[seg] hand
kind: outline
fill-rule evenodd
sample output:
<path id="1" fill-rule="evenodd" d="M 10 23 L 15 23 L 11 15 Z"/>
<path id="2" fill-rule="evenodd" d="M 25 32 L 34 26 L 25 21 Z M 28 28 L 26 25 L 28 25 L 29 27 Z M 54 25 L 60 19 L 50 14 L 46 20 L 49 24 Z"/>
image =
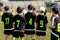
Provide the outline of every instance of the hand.
<path id="1" fill-rule="evenodd" d="M 49 28 L 55 28 L 55 26 L 49 26 Z"/>
<path id="2" fill-rule="evenodd" d="M 53 28 L 55 28 L 55 26 L 50 26 Z"/>

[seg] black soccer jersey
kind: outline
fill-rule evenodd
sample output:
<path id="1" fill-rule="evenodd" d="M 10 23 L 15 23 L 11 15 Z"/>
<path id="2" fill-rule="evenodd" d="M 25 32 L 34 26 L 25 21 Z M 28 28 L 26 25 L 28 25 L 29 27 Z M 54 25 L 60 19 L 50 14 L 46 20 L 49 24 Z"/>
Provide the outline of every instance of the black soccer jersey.
<path id="1" fill-rule="evenodd" d="M 45 32 L 46 28 L 46 25 L 45 27 L 46 23 L 48 23 L 47 17 L 43 15 L 38 15 L 37 18 L 36 22 L 37 24 L 37 28 L 35 29 L 40 30 L 44 30 Z"/>
<path id="2" fill-rule="evenodd" d="M 4 23 L 4 28 L 6 29 L 13 28 L 12 25 L 12 17 L 13 17 L 12 13 L 6 12 L 5 13 L 4 12 L 2 16 L 2 20 Z"/>
<path id="3" fill-rule="evenodd" d="M 60 33 L 59 34 L 60 30 L 60 18 L 56 19 L 58 18 L 54 17 L 52 19 L 52 26 L 55 26 L 55 28 L 51 28 L 52 32 L 51 32 L 54 36 L 59 37 Z"/>
<path id="4" fill-rule="evenodd" d="M 25 29 L 34 29 L 35 28 L 34 24 L 36 20 L 36 15 L 35 14 L 31 12 L 27 12 L 25 15 L 25 19 L 27 23 L 25 27 Z"/>
<path id="5" fill-rule="evenodd" d="M 55 28 L 51 29 L 53 30 L 59 33 L 60 33 L 60 17 L 56 17 L 54 20 L 54 24 Z"/>
<path id="6" fill-rule="evenodd" d="M 24 29 L 24 25 L 26 22 L 25 23 L 25 18 L 23 16 L 19 15 L 15 15 L 13 18 L 13 22 L 15 23 L 14 26 L 14 30 L 23 30 Z"/>

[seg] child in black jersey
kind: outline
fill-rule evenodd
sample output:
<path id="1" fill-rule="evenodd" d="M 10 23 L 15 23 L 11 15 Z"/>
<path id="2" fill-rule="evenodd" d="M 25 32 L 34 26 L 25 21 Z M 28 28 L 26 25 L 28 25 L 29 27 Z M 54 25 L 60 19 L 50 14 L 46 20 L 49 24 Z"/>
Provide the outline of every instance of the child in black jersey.
<path id="1" fill-rule="evenodd" d="M 54 16 L 52 17 L 52 20 L 51 23 L 52 23 L 51 29 L 52 31 L 51 31 L 51 40 L 58 40 L 58 38 L 60 33 L 59 32 L 60 32 L 59 30 L 60 30 L 59 28 L 60 28 L 60 26 L 59 26 L 60 24 L 57 23 L 60 23 L 59 21 L 60 21 L 60 19 L 58 15 L 59 14 L 58 8 L 54 7 L 52 8 L 52 12 Z M 59 18 L 59 19 L 58 18 Z M 58 32 L 59 31 L 59 32 Z"/>
<path id="2" fill-rule="evenodd" d="M 34 34 L 35 34 L 35 25 L 34 25 L 36 20 L 36 15 L 34 14 L 33 9 L 34 8 L 33 5 L 28 5 L 28 12 L 25 14 L 25 19 L 27 23 L 25 27 L 25 34 L 26 34 L 26 38 L 28 38 L 28 36 L 29 36 L 29 38 L 31 38 L 32 40 L 36 40 L 34 39 Z M 26 40 L 29 40 L 29 39 L 26 39 Z M 30 35 L 30 36 L 29 36 Z"/>
<path id="3" fill-rule="evenodd" d="M 40 40 L 40 35 L 42 38 L 42 40 L 45 40 L 46 33 L 47 25 L 48 21 L 46 16 L 44 15 L 45 11 L 45 8 L 43 7 L 40 8 L 40 13 L 37 17 L 36 24 L 37 24 L 36 31 L 37 39 Z"/>
<path id="4" fill-rule="evenodd" d="M 18 37 L 20 37 L 20 40 L 25 40 L 23 39 L 24 35 L 24 26 L 26 23 L 24 17 L 23 18 L 22 13 L 23 9 L 19 7 L 17 9 L 17 13 L 13 18 L 13 23 L 15 24 L 14 27 L 13 33 L 13 37 L 17 38 L 15 39 L 17 40 Z"/>
<path id="5" fill-rule="evenodd" d="M 7 6 L 4 7 L 5 13 L 4 11 L 2 17 L 2 21 L 4 24 L 4 34 L 6 35 L 6 39 L 4 40 L 8 40 L 8 36 L 11 35 L 12 35 L 13 28 L 12 23 L 12 17 L 13 17 L 12 13 L 9 12 L 9 7 Z"/>

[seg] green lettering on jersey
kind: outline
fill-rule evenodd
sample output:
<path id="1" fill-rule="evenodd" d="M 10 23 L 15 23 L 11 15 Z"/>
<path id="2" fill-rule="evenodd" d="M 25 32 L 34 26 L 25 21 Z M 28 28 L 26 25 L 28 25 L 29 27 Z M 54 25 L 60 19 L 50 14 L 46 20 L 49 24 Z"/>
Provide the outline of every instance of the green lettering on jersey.
<path id="1" fill-rule="evenodd" d="M 17 22 L 17 29 L 19 27 L 20 21 L 20 20 L 15 21 Z"/>
<path id="2" fill-rule="evenodd" d="M 5 24 L 9 24 L 9 18 L 5 18 Z"/>
<path id="3" fill-rule="evenodd" d="M 43 20 L 40 20 L 40 26 L 42 29 L 44 25 L 42 24 L 44 23 Z"/>
<path id="4" fill-rule="evenodd" d="M 57 29 L 59 33 L 60 31 L 60 23 L 59 22 L 57 26 L 58 28 Z"/>
<path id="5" fill-rule="evenodd" d="M 32 24 L 32 18 L 30 18 L 29 23 L 31 26 Z"/>

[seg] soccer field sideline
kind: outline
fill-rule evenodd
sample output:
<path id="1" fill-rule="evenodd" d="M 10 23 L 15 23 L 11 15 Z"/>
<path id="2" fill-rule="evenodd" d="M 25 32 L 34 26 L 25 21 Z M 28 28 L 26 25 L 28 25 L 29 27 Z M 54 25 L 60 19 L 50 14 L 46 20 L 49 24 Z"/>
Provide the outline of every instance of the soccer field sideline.
<path id="1" fill-rule="evenodd" d="M 5 39 L 5 35 L 3 33 L 4 26 L 2 22 L 1 21 L 1 16 L 0 18 L 0 40 L 4 40 Z M 46 37 L 46 40 L 50 40 L 50 31 L 51 33 L 50 29 L 48 29 Z M 51 24 L 49 16 L 48 18 L 49 26 Z M 12 40 L 12 37 L 10 35 L 9 40 Z M 48 13 L 48 15 L 49 15 L 49 14 Z M 59 38 L 59 40 L 60 40 L 60 39 Z"/>

